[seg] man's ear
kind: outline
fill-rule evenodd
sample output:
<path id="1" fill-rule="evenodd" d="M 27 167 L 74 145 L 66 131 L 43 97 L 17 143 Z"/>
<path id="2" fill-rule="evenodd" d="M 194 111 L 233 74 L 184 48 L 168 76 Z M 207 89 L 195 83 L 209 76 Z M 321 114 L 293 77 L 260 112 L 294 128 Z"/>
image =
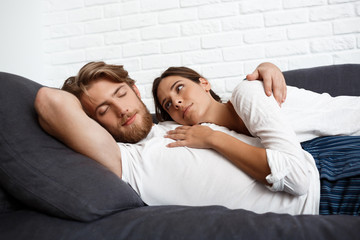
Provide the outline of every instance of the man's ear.
<path id="1" fill-rule="evenodd" d="M 205 91 L 209 91 L 211 90 L 211 86 L 210 82 L 206 79 L 204 78 L 199 78 L 200 84 L 203 88 Z"/>
<path id="2" fill-rule="evenodd" d="M 132 87 L 137 96 L 141 99 L 141 95 L 139 90 L 135 84 L 132 86 Z"/>

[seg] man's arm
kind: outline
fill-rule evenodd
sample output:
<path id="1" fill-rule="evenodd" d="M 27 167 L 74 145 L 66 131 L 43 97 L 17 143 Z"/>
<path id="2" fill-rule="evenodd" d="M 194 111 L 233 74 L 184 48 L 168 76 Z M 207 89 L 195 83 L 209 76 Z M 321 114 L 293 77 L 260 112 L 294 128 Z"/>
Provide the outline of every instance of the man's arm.
<path id="1" fill-rule="evenodd" d="M 275 65 L 271 63 L 267 62 L 263 63 L 261 63 L 255 70 L 253 73 L 247 75 L 246 78 L 249 80 L 263 80 L 266 95 L 271 96 L 272 92 L 273 93 L 276 100 L 279 104 L 280 105 L 285 101 L 287 92 L 285 79 L 280 69 Z"/>
<path id="2" fill-rule="evenodd" d="M 113 137 L 101 126 L 95 121 L 87 116 L 82 107 L 79 100 L 73 95 L 65 91 L 43 87 L 38 92 L 35 101 L 35 108 L 39 116 L 39 120 L 40 124 L 45 131 L 57 138 L 74 150 L 95 160 L 107 167 L 113 172 L 121 178 L 122 173 L 121 166 L 121 156 L 120 149 Z"/>

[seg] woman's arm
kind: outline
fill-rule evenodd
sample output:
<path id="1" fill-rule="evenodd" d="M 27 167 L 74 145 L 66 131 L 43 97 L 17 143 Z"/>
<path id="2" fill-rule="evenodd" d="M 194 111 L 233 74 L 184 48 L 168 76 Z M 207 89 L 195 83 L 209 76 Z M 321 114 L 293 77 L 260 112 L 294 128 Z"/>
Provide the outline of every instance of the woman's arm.
<path id="1" fill-rule="evenodd" d="M 63 142 L 72 149 L 93 159 L 104 165 L 121 178 L 121 156 L 119 147 L 113 138 L 105 129 L 92 119 L 88 117 L 82 108 L 79 100 L 73 95 L 65 91 L 43 87 L 38 91 L 34 105 L 39 117 L 39 123 L 45 131 L 57 138 Z"/>
<path id="2" fill-rule="evenodd" d="M 232 102 L 238 114 L 241 118 L 252 135 L 259 138 L 264 148 L 255 147 L 247 144 L 233 137 L 222 132 L 214 131 L 208 127 L 196 125 L 191 127 L 187 126 L 183 126 L 169 132 L 168 137 L 178 141 L 169 144 L 170 147 L 181 146 L 185 146 L 199 148 L 211 148 L 217 151 L 226 157 L 242 170 L 257 180 L 271 186 L 272 191 L 284 191 L 296 195 L 301 195 L 306 193 L 310 184 L 309 173 L 309 166 L 306 159 L 308 156 L 304 154 L 293 130 L 280 113 L 280 109 L 274 98 L 263 95 L 263 87 L 261 82 L 245 82 L 243 88 L 238 88 L 236 93 L 232 98 Z"/>
<path id="3" fill-rule="evenodd" d="M 197 125 L 193 126 L 182 126 L 175 129 L 176 130 L 169 131 L 167 137 L 168 137 L 178 141 L 168 144 L 168 147 L 173 147 L 184 146 L 196 148 L 210 148 L 220 153 L 236 166 L 261 183 L 269 185 L 269 184 L 266 180 L 266 176 L 270 175 L 270 169 L 267 160 L 265 148 L 261 148 L 250 145 L 238 139 L 223 132 L 214 130 L 207 126 Z"/>

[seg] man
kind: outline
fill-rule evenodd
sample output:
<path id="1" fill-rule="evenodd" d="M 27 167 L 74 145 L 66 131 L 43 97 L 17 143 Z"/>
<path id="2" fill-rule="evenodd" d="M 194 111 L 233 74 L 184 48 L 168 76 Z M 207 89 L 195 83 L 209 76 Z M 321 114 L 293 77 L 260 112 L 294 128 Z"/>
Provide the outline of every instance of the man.
<path id="1" fill-rule="evenodd" d="M 231 164 L 222 156 L 211 150 L 180 148 L 165 148 L 169 140 L 163 137 L 168 130 L 175 128 L 176 124 L 153 125 L 151 115 L 141 100 L 139 91 L 134 83 L 122 66 L 108 65 L 102 62 L 93 62 L 84 66 L 76 77 L 71 77 L 65 82 L 63 87 L 64 91 L 44 87 L 39 90 L 35 102 L 35 107 L 38 113 L 41 126 L 49 133 L 62 141 L 71 148 L 101 163 L 132 186 L 148 205 L 171 204 L 202 205 L 216 204 L 226 206 L 230 208 L 243 208 L 258 212 L 283 212 L 295 214 L 302 213 L 311 213 L 298 206 L 306 203 L 307 198 L 292 196 L 284 192 L 276 193 L 267 190 L 266 196 L 258 194 L 265 186 L 255 181 Z M 259 65 L 253 73 L 247 76 L 248 79 L 257 79 L 263 77 L 267 93 L 272 87 L 279 103 L 286 98 L 285 82 L 280 70 L 275 66 L 269 63 Z M 247 181 L 245 192 L 237 188 L 237 183 Z M 116 143 L 113 139 L 133 144 Z M 267 200 L 275 203 L 269 206 Z M 250 201 L 241 201 L 248 198 Z M 273 199 L 282 199 L 277 201 Z"/>

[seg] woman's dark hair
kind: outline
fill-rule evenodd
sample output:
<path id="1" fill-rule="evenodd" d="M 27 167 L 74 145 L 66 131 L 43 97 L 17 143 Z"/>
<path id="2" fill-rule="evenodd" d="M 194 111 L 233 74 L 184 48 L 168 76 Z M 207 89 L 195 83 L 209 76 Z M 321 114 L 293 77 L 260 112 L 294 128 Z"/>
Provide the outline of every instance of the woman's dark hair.
<path id="1" fill-rule="evenodd" d="M 157 118 L 159 122 L 166 121 L 171 121 L 173 120 L 169 114 L 164 110 L 159 101 L 157 95 L 158 88 L 161 81 L 165 78 L 171 76 L 178 76 L 186 78 L 190 80 L 199 84 L 200 84 L 200 78 L 203 78 L 200 74 L 193 70 L 189 68 L 185 67 L 171 67 L 166 70 L 166 71 L 162 73 L 160 77 L 158 77 L 153 81 L 152 92 L 154 100 L 155 106 L 155 113 Z M 221 102 L 220 98 L 214 91 L 210 90 L 211 95 L 216 101 Z"/>

